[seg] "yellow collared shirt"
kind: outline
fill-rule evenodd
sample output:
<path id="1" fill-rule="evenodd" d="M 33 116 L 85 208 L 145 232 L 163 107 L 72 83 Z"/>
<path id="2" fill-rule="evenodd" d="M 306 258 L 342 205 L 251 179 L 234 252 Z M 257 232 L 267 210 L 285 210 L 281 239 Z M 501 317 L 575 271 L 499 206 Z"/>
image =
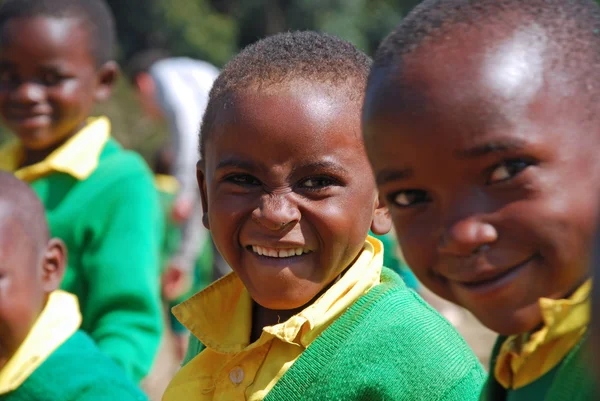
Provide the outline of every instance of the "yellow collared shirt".
<path id="1" fill-rule="evenodd" d="M 77 331 L 81 323 L 81 317 L 77 298 L 73 295 L 59 290 L 52 293 L 43 311 L 22 344 L 0 372 L 0 396 L 15 390 L 58 348 Z"/>
<path id="2" fill-rule="evenodd" d="M 542 297 L 539 302 L 544 324 L 542 328 L 531 335 L 527 334 L 511 336 L 503 343 L 497 358 L 494 372 L 497 381 L 506 389 L 518 389 L 530 384 L 547 373 L 560 363 L 563 359 L 580 340 L 586 332 L 590 319 L 590 295 L 592 283 L 589 279 L 567 299 L 555 300 Z"/>
<path id="3" fill-rule="evenodd" d="M 23 146 L 17 141 L 11 142 L 0 149 L 0 170 L 13 172 L 20 179 L 29 183 L 54 172 L 66 173 L 79 180 L 83 180 L 89 177 L 97 168 L 100 155 L 110 137 L 110 121 L 105 117 L 90 118 L 86 126 L 40 162 L 20 169 L 24 154 Z"/>
<path id="4" fill-rule="evenodd" d="M 262 400 L 308 346 L 359 298 L 379 283 L 383 261 L 383 246 L 379 240 L 368 237 L 362 252 L 356 261 L 337 282 L 330 287 L 317 301 L 286 321 L 276 325 L 265 327 L 260 338 L 255 342 L 250 344 L 252 300 L 237 275 L 232 273 L 175 308 L 174 313 L 178 318 L 207 348 L 181 369 L 170 384 L 163 397 L 164 401 L 246 400 L 251 401 Z"/>

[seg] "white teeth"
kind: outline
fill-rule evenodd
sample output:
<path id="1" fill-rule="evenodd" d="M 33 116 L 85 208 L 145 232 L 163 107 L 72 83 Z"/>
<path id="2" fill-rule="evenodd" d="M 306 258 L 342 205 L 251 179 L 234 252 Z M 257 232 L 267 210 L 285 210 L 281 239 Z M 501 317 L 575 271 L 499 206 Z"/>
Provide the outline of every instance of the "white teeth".
<path id="1" fill-rule="evenodd" d="M 311 252 L 307 249 L 302 248 L 290 249 L 281 249 L 265 248 L 260 246 L 252 245 L 251 247 L 253 252 L 257 254 L 262 256 L 266 256 L 276 258 L 285 258 L 294 256 L 298 256 Z"/>

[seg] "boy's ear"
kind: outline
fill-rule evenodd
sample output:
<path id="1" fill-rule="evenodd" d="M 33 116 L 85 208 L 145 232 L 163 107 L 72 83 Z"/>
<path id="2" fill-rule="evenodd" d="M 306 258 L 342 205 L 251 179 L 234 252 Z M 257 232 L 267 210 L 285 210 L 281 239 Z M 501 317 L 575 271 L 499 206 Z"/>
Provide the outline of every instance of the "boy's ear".
<path id="1" fill-rule="evenodd" d="M 120 70 L 118 64 L 114 61 L 109 61 L 100 67 L 97 72 L 97 84 L 95 92 L 95 100 L 98 102 L 102 102 L 108 100 L 112 92 L 112 90 L 120 74 Z"/>
<path id="2" fill-rule="evenodd" d="M 45 292 L 50 293 L 58 289 L 62 281 L 66 266 L 67 251 L 64 243 L 58 239 L 51 239 L 48 244 L 43 256 L 42 267 L 42 285 Z"/>
<path id="3" fill-rule="evenodd" d="M 208 216 L 208 206 L 207 189 L 205 171 L 205 165 L 204 160 L 199 160 L 197 164 L 197 179 L 198 185 L 200 192 L 203 211 L 203 216 L 202 220 L 205 227 L 210 230 L 210 226 Z"/>
<path id="4" fill-rule="evenodd" d="M 390 231 L 392 226 L 392 222 L 390 214 L 388 209 L 385 205 L 381 198 L 378 196 L 376 200 L 374 214 L 371 225 L 371 230 L 374 234 L 378 235 L 382 235 L 386 234 Z"/>

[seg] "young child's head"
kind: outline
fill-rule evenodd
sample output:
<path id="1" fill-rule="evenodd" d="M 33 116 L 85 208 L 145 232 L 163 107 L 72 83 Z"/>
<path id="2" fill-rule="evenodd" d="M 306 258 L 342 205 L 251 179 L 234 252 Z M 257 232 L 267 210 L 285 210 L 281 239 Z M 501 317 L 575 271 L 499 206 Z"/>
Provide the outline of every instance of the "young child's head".
<path id="1" fill-rule="evenodd" d="M 360 110 L 371 60 L 349 43 L 332 36 L 308 32 L 273 35 L 245 49 L 227 65 L 213 87 L 201 131 L 201 161 L 198 176 L 205 213 L 205 225 L 210 228 L 216 245 L 226 261 L 238 274 L 256 302 L 267 309 L 292 310 L 307 304 L 333 281 L 361 252 L 370 227 L 379 234 L 389 231 L 390 225 L 385 209 L 381 207 L 360 134 Z"/>
<path id="2" fill-rule="evenodd" d="M 6 172 L 0 172 L 0 370 L 22 343 L 45 306 L 49 294 L 59 287 L 64 272 L 66 252 L 63 244 L 58 240 L 49 240 L 49 233 L 42 204 L 28 185 Z"/>
<path id="3" fill-rule="evenodd" d="M 96 102 L 108 99 L 119 69 L 113 59 L 113 51 L 115 40 L 115 30 L 112 14 L 103 0 L 6 0 L 0 7 L 0 114 L 8 128 L 18 136 L 27 150 L 41 150 L 56 147 L 75 133 L 84 125 Z"/>
<path id="4" fill-rule="evenodd" d="M 132 57 L 127 64 L 124 69 L 134 87 L 138 100 L 143 110 L 147 116 L 157 120 L 165 118 L 157 100 L 157 86 L 150 72 L 151 69 L 156 63 L 169 57 L 169 55 L 166 51 L 159 49 L 149 49 L 140 52 Z"/>
<path id="5" fill-rule="evenodd" d="M 600 71 L 600 12 L 593 0 L 425 0 L 385 41 L 379 49 L 369 81 L 363 113 L 365 142 L 382 198 L 387 201 L 406 260 L 424 284 L 442 297 L 467 307 L 488 327 L 502 334 L 529 332 L 541 323 L 539 297 L 565 298 L 587 278 L 590 245 L 598 208 L 600 124 L 600 86 L 596 80 Z"/>

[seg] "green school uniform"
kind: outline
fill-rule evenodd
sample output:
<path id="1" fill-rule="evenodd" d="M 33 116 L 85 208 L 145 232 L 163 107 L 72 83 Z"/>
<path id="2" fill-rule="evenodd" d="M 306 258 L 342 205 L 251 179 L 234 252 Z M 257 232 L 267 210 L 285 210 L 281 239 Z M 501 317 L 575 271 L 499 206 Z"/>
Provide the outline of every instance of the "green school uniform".
<path id="1" fill-rule="evenodd" d="M 590 366 L 586 363 L 584 358 L 587 339 L 586 335 L 557 366 L 534 382 L 517 390 L 506 390 L 499 384 L 491 373 L 479 401 L 593 401 L 599 399 L 594 383 Z M 499 337 L 492 354 L 491 363 L 491 371 L 493 372 L 497 357 L 502 344 L 507 337 Z"/>
<path id="2" fill-rule="evenodd" d="M 121 401 L 143 401 L 147 400 L 146 396 L 125 377 L 121 369 L 98 349 L 91 339 L 83 332 L 77 331 L 61 346 L 13 392 L 0 396 L 1 401 L 106 401 L 110 400 Z"/>
<path id="3" fill-rule="evenodd" d="M 469 401 L 478 399 L 486 374 L 468 346 L 452 326 L 404 284 L 402 280 L 389 269 L 384 268 L 381 277 L 381 283 L 360 298 L 304 351 L 268 394 L 264 401 L 325 400 L 455 401 Z M 188 362 L 205 347 L 192 335 L 186 362 Z"/>
<path id="4" fill-rule="evenodd" d="M 83 319 L 81 328 L 91 336 L 101 350 L 119 364 L 136 384 L 149 372 L 160 343 L 162 324 L 159 290 L 159 253 L 163 230 L 159 202 L 150 171 L 141 157 L 122 148 L 110 135 L 110 123 L 106 118 L 94 119 L 82 130 L 44 160 L 36 165 L 18 169 L 21 150 L 18 143 L 8 145 L 0 150 L 0 168 L 15 172 L 16 176 L 30 183 L 44 204 L 52 235 L 63 240 L 68 248 L 68 264 L 61 288 L 78 296 Z"/>

